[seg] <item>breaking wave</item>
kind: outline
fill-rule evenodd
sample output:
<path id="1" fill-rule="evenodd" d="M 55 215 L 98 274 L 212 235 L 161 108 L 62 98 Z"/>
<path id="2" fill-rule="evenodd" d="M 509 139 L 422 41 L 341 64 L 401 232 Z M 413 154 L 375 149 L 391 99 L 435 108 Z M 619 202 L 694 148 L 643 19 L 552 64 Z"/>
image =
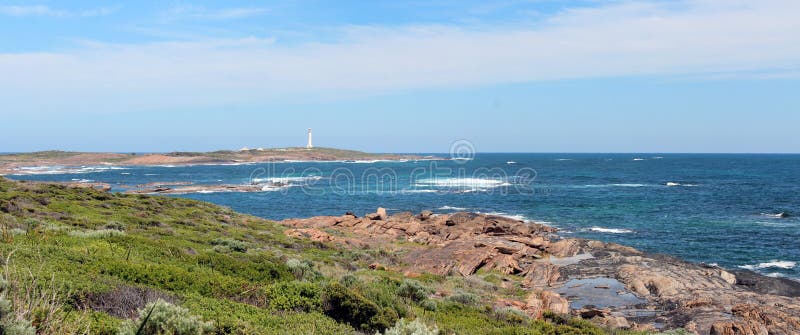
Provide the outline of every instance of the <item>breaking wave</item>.
<path id="1" fill-rule="evenodd" d="M 126 170 L 130 168 L 115 166 L 32 166 L 30 167 L 20 167 L 15 169 L 16 173 L 12 175 L 37 175 L 60 174 L 76 174 L 102 172 L 112 170 Z"/>
<path id="2" fill-rule="evenodd" d="M 321 180 L 323 178 L 319 176 L 307 176 L 303 177 L 280 177 L 258 178 L 254 178 L 250 181 L 255 184 L 270 183 L 280 183 L 284 184 L 297 183 L 311 181 Z"/>
<path id="3" fill-rule="evenodd" d="M 666 182 L 665 185 L 668 186 L 673 187 L 678 186 L 689 187 L 693 187 L 700 186 L 697 184 L 693 184 L 685 183 L 687 184 L 676 182 Z"/>
<path id="4" fill-rule="evenodd" d="M 738 267 L 740 268 L 749 270 L 766 269 L 770 268 L 787 269 L 792 269 L 796 267 L 796 262 L 792 261 L 778 260 L 771 260 L 773 261 L 760 263 L 755 265 L 742 265 Z"/>
<path id="5" fill-rule="evenodd" d="M 786 218 L 790 216 L 788 213 L 784 212 L 779 212 L 781 213 L 761 213 L 761 215 L 766 217 L 773 218 Z"/>
<path id="6" fill-rule="evenodd" d="M 416 181 L 416 186 L 425 187 L 461 188 L 490 188 L 506 186 L 511 186 L 511 184 L 503 180 L 475 178 L 429 178 L 425 179 L 420 179 Z"/>
<path id="7" fill-rule="evenodd" d="M 440 210 L 448 210 L 461 211 L 465 211 L 469 209 L 467 208 L 461 207 L 447 206 L 443 206 L 438 208 Z"/>
<path id="8" fill-rule="evenodd" d="M 633 230 L 618 228 L 607 228 L 595 226 L 587 229 L 590 231 L 598 232 L 602 233 L 619 234 L 631 233 L 635 232 Z"/>

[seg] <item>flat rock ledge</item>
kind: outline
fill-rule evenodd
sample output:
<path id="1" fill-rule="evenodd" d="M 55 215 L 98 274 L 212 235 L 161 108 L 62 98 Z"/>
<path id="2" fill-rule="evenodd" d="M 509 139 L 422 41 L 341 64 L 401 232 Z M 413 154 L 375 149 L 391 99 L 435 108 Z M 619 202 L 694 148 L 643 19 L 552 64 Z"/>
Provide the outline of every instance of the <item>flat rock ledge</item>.
<path id="1" fill-rule="evenodd" d="M 520 277 L 529 294 L 522 301 L 497 298 L 494 305 L 517 308 L 534 317 L 540 317 L 544 311 L 576 315 L 607 327 L 642 330 L 654 330 L 682 328 L 697 334 L 728 335 L 755 335 L 800 334 L 800 283 L 785 279 L 765 277 L 748 271 L 728 271 L 718 267 L 691 263 L 669 256 L 645 253 L 623 245 L 583 239 L 560 239 L 554 227 L 491 215 L 462 212 L 440 216 L 427 211 L 417 214 L 407 212 L 389 215 L 380 207 L 376 212 L 359 217 L 351 213 L 341 216 L 325 216 L 281 221 L 290 236 L 354 247 L 394 245 L 404 251 L 398 270 L 411 275 L 425 272 L 434 274 L 470 276 L 480 269 L 493 270 Z M 396 241 L 412 242 L 397 246 Z M 332 229 L 341 233 L 330 234 Z"/>

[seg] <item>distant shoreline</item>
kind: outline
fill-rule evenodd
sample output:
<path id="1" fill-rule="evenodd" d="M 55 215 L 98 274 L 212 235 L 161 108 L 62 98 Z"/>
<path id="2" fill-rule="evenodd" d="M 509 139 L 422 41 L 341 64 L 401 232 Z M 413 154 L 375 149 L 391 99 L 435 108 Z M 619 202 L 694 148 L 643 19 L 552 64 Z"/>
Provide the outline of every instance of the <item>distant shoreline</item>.
<path id="1" fill-rule="evenodd" d="M 276 162 L 316 162 L 362 160 L 378 160 L 391 161 L 414 160 L 442 160 L 442 157 L 399 154 L 376 154 L 350 150 L 327 148 L 311 148 L 285 148 L 225 150 L 209 152 L 179 152 L 138 154 L 78 152 L 54 151 L 45 151 L 29 153 L 0 154 L 0 175 L 19 174 L 37 174 L 34 168 L 53 166 L 142 166 L 167 165 L 180 166 L 203 165 L 246 164 Z"/>

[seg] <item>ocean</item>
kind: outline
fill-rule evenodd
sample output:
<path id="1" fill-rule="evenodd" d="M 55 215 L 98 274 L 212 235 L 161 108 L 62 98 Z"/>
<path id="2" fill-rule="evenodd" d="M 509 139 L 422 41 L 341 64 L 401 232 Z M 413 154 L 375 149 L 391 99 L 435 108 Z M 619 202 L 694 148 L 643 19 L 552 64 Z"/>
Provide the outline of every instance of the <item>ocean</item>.
<path id="1" fill-rule="evenodd" d="M 494 153 L 447 161 L 397 161 L 288 162 L 230 165 L 113 167 L 32 167 L 23 171 L 27 174 L 7 176 L 14 179 L 111 183 L 115 192 L 133 185 L 157 182 L 190 182 L 209 185 L 256 183 L 263 186 L 263 191 L 250 193 L 214 192 L 174 195 L 217 203 L 241 212 L 275 220 L 320 215 L 341 215 L 349 210 L 361 216 L 383 206 L 390 212 L 430 210 L 437 213 L 468 211 L 497 214 L 558 227 L 563 237 L 580 237 L 619 243 L 650 252 L 670 254 L 690 261 L 712 263 L 728 268 L 746 268 L 766 275 L 800 280 L 800 166 L 800 155 L 686 154 L 545 154 Z"/>

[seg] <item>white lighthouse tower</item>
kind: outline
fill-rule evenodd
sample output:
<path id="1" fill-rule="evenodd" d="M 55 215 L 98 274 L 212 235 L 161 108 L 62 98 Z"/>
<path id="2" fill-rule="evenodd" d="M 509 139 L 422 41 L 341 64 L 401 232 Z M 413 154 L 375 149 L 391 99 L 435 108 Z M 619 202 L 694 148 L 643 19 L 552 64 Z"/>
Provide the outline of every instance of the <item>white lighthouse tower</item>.
<path id="1" fill-rule="evenodd" d="M 313 148 L 312 139 L 312 129 L 310 128 L 308 128 L 308 140 L 306 148 L 308 149 L 312 149 Z"/>

